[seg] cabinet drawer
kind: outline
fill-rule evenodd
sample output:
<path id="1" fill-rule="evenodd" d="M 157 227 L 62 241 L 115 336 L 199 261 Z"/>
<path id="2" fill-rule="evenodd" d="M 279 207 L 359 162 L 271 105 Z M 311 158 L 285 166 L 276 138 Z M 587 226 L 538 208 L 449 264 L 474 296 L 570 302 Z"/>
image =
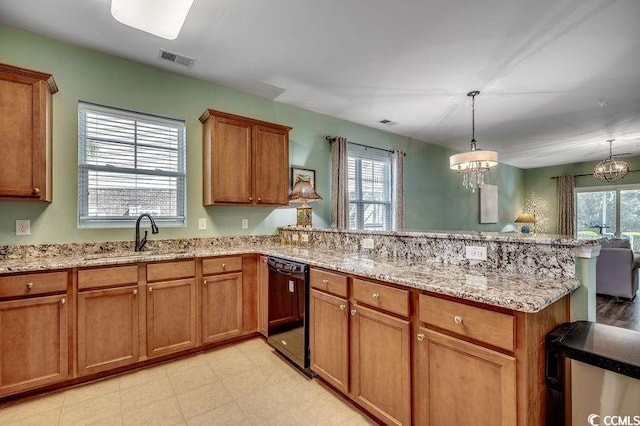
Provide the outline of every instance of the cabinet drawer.
<path id="1" fill-rule="evenodd" d="M 164 281 L 185 278 L 190 278 L 195 276 L 195 260 L 185 260 L 183 261 L 177 261 L 157 263 L 147 264 L 147 281 L 149 282 Z"/>
<path id="2" fill-rule="evenodd" d="M 203 259 L 202 262 L 202 275 L 208 275 L 242 270 L 242 256 L 231 256 L 229 257 L 222 257 Z"/>
<path id="3" fill-rule="evenodd" d="M 315 269 L 310 269 L 310 283 L 311 287 L 344 297 L 347 297 L 347 276 Z"/>
<path id="4" fill-rule="evenodd" d="M 469 337 L 506 350 L 513 351 L 515 344 L 515 318 L 510 315 L 471 306 L 464 304 L 429 296 L 422 294 L 419 299 L 419 320 L 423 322 L 463 336 Z"/>
<path id="5" fill-rule="evenodd" d="M 385 310 L 389 312 L 408 317 L 409 315 L 409 291 L 400 289 L 359 279 L 353 279 L 353 296 L 356 301 Z"/>
<path id="6" fill-rule="evenodd" d="M 120 266 L 78 270 L 78 289 L 96 288 L 109 287 L 121 285 L 126 285 L 137 284 L 138 280 L 138 265 L 129 265 L 127 266 Z"/>
<path id="7" fill-rule="evenodd" d="M 51 272 L 49 273 L 43 273 L 7 276 L 0 277 L 0 298 L 31 295 L 61 292 L 67 291 L 68 277 L 67 272 Z"/>

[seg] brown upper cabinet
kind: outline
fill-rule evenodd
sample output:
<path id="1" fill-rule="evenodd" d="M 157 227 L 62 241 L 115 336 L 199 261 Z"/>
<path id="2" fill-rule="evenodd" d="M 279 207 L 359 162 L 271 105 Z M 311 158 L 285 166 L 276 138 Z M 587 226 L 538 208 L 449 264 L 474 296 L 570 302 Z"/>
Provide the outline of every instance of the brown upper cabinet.
<path id="1" fill-rule="evenodd" d="M 0 135 L 0 153 L 0 200 L 21 200 L 52 201 L 52 95 L 59 91 L 51 74 L 28 70 L 0 63 Z"/>
<path id="2" fill-rule="evenodd" d="M 289 168 L 288 137 L 290 127 L 208 109 L 201 115 L 200 120 L 203 124 L 203 205 L 221 204 L 282 205 L 288 205 L 288 172 Z"/>

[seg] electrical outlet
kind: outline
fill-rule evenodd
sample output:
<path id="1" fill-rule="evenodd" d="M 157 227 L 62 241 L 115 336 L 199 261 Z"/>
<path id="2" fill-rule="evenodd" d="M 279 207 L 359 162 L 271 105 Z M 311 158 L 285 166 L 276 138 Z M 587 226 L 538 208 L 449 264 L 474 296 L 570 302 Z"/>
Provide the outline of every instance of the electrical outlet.
<path id="1" fill-rule="evenodd" d="M 241 228 L 244 229 L 248 229 L 248 218 L 247 220 L 246 218 L 241 220 Z"/>
<path id="2" fill-rule="evenodd" d="M 292 240 L 293 242 L 297 242 L 299 239 L 299 235 L 297 233 L 293 233 L 292 236 Z"/>
<path id="3" fill-rule="evenodd" d="M 366 238 L 362 239 L 362 248 L 367 249 L 373 249 L 374 247 L 374 240 L 371 238 Z"/>
<path id="4" fill-rule="evenodd" d="M 308 242 L 309 240 L 309 235 L 306 233 L 301 233 L 300 236 L 301 241 L 304 242 Z"/>
<path id="5" fill-rule="evenodd" d="M 30 235 L 30 220 L 16 220 L 16 235 L 19 236 L 23 236 Z"/>
<path id="6" fill-rule="evenodd" d="M 465 246 L 465 255 L 466 259 L 471 260 L 480 260 L 482 261 L 487 260 L 487 248 L 479 246 Z"/>
<path id="7" fill-rule="evenodd" d="M 198 223 L 198 229 L 201 230 L 206 230 L 207 226 L 207 223 L 206 218 L 199 218 Z"/>

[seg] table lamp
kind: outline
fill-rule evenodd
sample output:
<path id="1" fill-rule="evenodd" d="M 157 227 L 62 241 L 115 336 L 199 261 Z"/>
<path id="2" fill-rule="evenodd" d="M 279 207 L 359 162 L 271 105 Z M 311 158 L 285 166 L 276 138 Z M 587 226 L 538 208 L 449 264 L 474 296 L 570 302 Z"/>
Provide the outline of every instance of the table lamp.
<path id="1" fill-rule="evenodd" d="M 535 233 L 535 222 L 536 224 L 535 216 L 529 213 L 520 213 L 518 217 L 516 218 L 514 222 L 517 223 L 522 223 L 523 225 L 521 228 L 521 233 L 531 233 L 529 232 Z M 533 224 L 533 230 L 531 231 L 530 232 L 529 224 Z"/>
<path id="2" fill-rule="evenodd" d="M 298 176 L 294 185 L 289 195 L 290 202 L 294 203 L 298 203 L 302 204 L 297 207 L 297 221 L 296 226 L 307 227 L 312 227 L 312 209 L 308 202 L 310 202 L 323 199 L 318 195 L 312 185 L 308 176 Z"/>

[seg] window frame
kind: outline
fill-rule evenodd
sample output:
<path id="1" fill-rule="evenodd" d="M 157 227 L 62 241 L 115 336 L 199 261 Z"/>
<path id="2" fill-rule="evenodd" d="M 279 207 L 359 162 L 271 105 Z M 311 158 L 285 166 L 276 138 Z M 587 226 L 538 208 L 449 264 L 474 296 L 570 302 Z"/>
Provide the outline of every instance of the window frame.
<path id="1" fill-rule="evenodd" d="M 153 216 L 157 223 L 165 227 L 186 227 L 186 120 L 178 119 L 149 113 L 130 110 L 118 107 L 98 104 L 80 100 L 78 104 L 78 202 L 77 225 L 79 229 L 98 228 L 133 228 L 138 216 L 89 216 L 89 171 L 112 172 L 137 176 L 142 175 L 175 178 L 176 182 L 176 216 Z M 176 127 L 178 131 L 177 147 L 175 151 L 177 156 L 178 170 L 174 171 L 143 169 L 134 164 L 133 168 L 125 167 L 88 164 L 86 160 L 87 156 L 86 118 L 88 113 L 100 113 L 116 117 L 135 121 L 134 142 L 111 142 L 135 147 L 134 162 L 137 162 L 137 147 L 149 149 L 155 148 L 165 152 L 167 148 L 139 143 L 138 138 L 137 126 L 139 122 Z"/>
<path id="2" fill-rule="evenodd" d="M 621 191 L 634 190 L 640 191 L 640 184 L 624 184 L 620 185 L 607 185 L 583 187 L 574 188 L 574 197 L 575 201 L 574 212 L 574 222 L 575 236 L 578 237 L 578 193 L 603 192 L 614 192 L 616 197 L 615 216 L 616 226 L 613 233 L 619 239 L 622 233 L 621 228 L 622 224 L 621 201 Z"/>
<path id="3" fill-rule="evenodd" d="M 393 231 L 395 226 L 394 216 L 396 207 L 394 201 L 394 178 L 392 152 L 383 149 L 347 142 L 347 187 L 350 180 L 348 163 L 351 159 L 355 160 L 355 177 L 356 185 L 355 192 L 357 195 L 357 199 L 351 199 L 351 194 L 348 190 L 348 211 L 350 211 L 352 203 L 356 205 L 356 228 L 351 227 L 351 220 L 348 221 L 348 230 L 355 230 L 366 231 L 364 221 L 365 205 L 382 205 L 387 206 L 384 224 L 386 229 L 375 229 L 381 231 Z M 388 169 L 386 174 L 388 187 L 385 192 L 388 194 L 388 201 L 364 200 L 362 194 L 362 160 L 380 161 L 385 159 Z"/>

